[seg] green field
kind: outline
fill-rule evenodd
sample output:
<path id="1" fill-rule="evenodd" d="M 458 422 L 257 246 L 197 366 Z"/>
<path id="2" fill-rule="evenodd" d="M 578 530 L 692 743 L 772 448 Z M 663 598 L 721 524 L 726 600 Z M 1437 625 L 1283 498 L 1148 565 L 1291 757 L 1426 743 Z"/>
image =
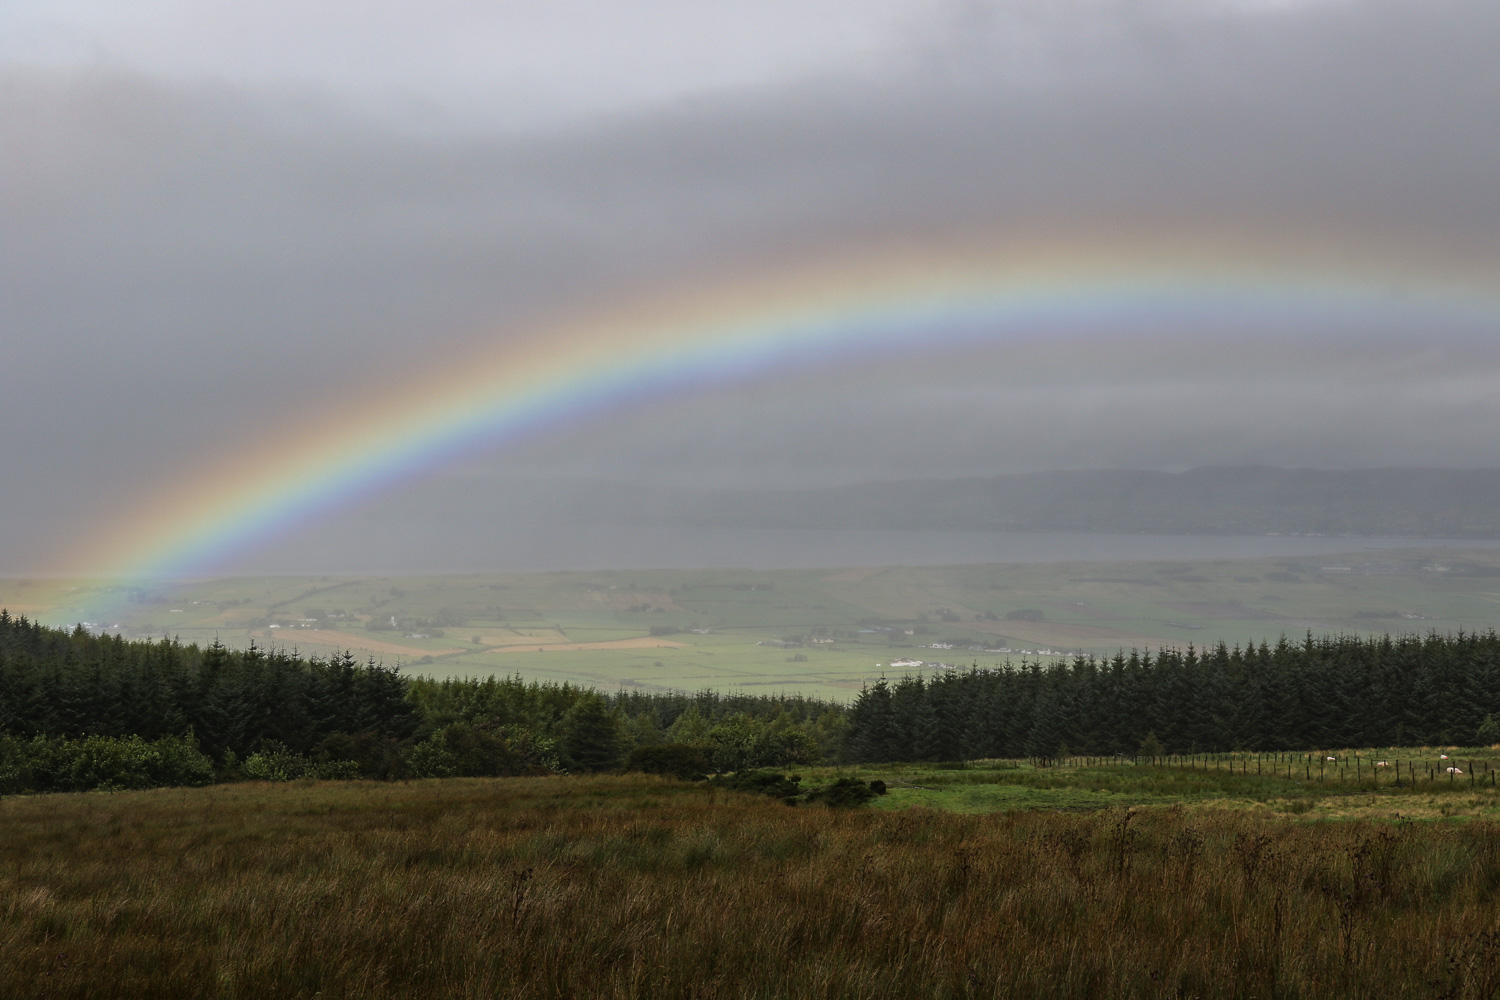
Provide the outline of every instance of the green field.
<path id="1" fill-rule="evenodd" d="M 839 770 L 813 768 L 805 773 L 811 782 L 835 773 L 882 779 L 890 789 L 874 806 L 881 809 L 928 808 L 961 813 L 987 813 L 1044 810 L 1090 811 L 1103 809 L 1164 807 L 1179 810 L 1239 810 L 1271 819 L 1385 821 L 1472 819 L 1500 822 L 1500 748 L 1437 748 L 1425 747 L 1301 754 L 1218 754 L 1166 761 L 1072 757 L 1040 767 L 1026 761 L 986 761 L 946 764 L 891 764 Z M 1458 766 L 1463 774 L 1447 773 L 1448 766 Z M 1387 761 L 1387 767 L 1371 768 L 1374 761 Z M 1332 753 L 1337 762 L 1323 760 Z"/>
<path id="2" fill-rule="evenodd" d="M 1357 552 L 1337 556 L 1185 562 L 1085 563 L 828 570 L 661 570 L 370 578 L 237 578 L 130 587 L 90 581 L 0 581 L 0 604 L 48 623 L 116 625 L 128 636 L 179 636 L 184 642 L 279 645 L 319 654 L 346 647 L 430 676 L 512 674 L 613 688 L 784 691 L 847 699 L 868 679 L 907 670 L 891 662 L 902 659 L 963 665 L 1132 648 L 1274 641 L 1280 634 L 1486 630 L 1500 621 L 1500 551 L 1446 548 Z"/>

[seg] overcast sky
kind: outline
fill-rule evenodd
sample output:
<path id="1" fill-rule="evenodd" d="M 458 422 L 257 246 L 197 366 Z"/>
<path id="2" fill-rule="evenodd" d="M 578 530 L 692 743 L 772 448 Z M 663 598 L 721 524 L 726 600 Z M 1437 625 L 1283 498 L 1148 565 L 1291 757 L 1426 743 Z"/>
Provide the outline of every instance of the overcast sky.
<path id="1" fill-rule="evenodd" d="M 0 13 L 0 574 L 47 570 L 51 553 L 218 456 L 283 433 L 318 433 L 318 415 L 485 354 L 511 330 L 688 280 L 950 231 L 1087 230 L 1098 222 L 1322 233 L 1494 260 L 1500 229 L 1500 4 L 1396 0 L 1279 2 L 829 0 L 736 2 L 360 3 L 10 0 Z M 1116 352 L 1040 346 L 781 380 L 643 408 L 470 459 L 441 475 L 491 489 L 503 517 L 505 476 L 597 476 L 702 485 L 817 485 L 888 477 L 982 475 L 1031 469 L 1256 464 L 1500 466 L 1500 340 L 1460 340 L 1426 329 L 1331 350 L 1326 340 L 1286 335 L 1210 345 L 1181 329 Z M 403 511 L 424 486 L 405 484 Z"/>

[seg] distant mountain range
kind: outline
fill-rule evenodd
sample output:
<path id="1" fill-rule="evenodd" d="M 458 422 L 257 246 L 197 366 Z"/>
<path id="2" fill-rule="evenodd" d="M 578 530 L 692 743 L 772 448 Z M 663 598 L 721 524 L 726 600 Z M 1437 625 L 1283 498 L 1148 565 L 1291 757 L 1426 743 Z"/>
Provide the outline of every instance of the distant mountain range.
<path id="1" fill-rule="evenodd" d="M 982 478 L 882 481 L 820 489 L 752 490 L 685 489 L 599 481 L 535 484 L 525 490 L 533 504 L 553 516 L 614 523 L 722 527 L 929 529 L 1194 534 L 1302 534 L 1468 538 L 1500 538 L 1500 471 L 1402 468 L 1339 471 L 1252 466 L 1199 468 L 1180 473 L 1112 470 L 1044 472 Z"/>

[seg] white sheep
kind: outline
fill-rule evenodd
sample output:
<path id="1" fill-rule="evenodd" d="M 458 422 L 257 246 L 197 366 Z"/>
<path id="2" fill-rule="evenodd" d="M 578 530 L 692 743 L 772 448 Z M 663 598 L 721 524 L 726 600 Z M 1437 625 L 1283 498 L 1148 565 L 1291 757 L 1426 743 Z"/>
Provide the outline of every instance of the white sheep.
<path id="1" fill-rule="evenodd" d="M 1326 761 L 1332 762 L 1336 762 L 1337 758 L 1332 756 L 1326 757 Z"/>
<path id="2" fill-rule="evenodd" d="M 1440 754 L 1440 759 L 1445 760 L 1449 759 L 1447 754 Z"/>
<path id="3" fill-rule="evenodd" d="M 1451 766 L 1446 768 L 1446 772 L 1450 774 L 1460 774 L 1464 773 L 1461 768 L 1455 766 Z"/>
<path id="4" fill-rule="evenodd" d="M 1376 762 L 1375 766 L 1379 768 L 1385 768 L 1389 766 L 1387 761 L 1384 760 Z"/>

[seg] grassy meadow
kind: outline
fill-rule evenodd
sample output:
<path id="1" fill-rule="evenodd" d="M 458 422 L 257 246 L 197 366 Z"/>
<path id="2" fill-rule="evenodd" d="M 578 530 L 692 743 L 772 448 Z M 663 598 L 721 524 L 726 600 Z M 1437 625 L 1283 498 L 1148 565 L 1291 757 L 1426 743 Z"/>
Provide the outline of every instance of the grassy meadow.
<path id="1" fill-rule="evenodd" d="M 1033 810 L 1091 811 L 1120 808 L 1165 808 L 1194 811 L 1238 810 L 1267 818 L 1387 821 L 1470 819 L 1500 822 L 1500 749 L 1454 748 L 1394 748 L 1360 751 L 1360 767 L 1351 752 L 1334 751 L 1336 762 L 1326 761 L 1327 754 L 1220 754 L 1150 759 L 1066 757 L 1041 767 L 1025 761 L 985 761 L 943 764 L 893 764 L 839 771 L 867 779 L 877 777 L 886 782 L 890 793 L 875 802 L 875 808 L 891 810 L 926 808 L 967 814 Z M 809 769 L 809 778 L 822 777 L 824 769 Z M 1388 767 L 1371 768 L 1374 761 L 1388 761 Z M 1457 766 L 1463 774 L 1447 773 L 1448 766 Z"/>
<path id="2" fill-rule="evenodd" d="M 1500 989 L 1500 833 L 1492 790 L 1301 787 L 1220 769 L 996 763 L 990 769 L 880 768 L 893 787 L 877 809 L 840 811 L 646 776 L 439 780 L 398 784 L 314 782 L 6 798 L 0 813 L 0 995 L 61 998 L 544 997 L 1494 997 Z M 980 787 L 1027 793 L 979 812 L 963 795 Z M 1357 804 L 1382 799 L 1401 819 Z"/>
<path id="3" fill-rule="evenodd" d="M 1500 551 L 1481 549 L 1411 549 L 1296 558 L 760 571 L 728 570 L 615 571 L 374 578 L 238 578 L 128 587 L 91 581 L 0 580 L 0 605 L 56 625 L 85 621 L 119 628 L 128 636 L 180 636 L 184 641 L 287 646 L 315 654 L 350 649 L 431 677 L 511 674 L 611 688 L 790 692 L 845 700 L 900 659 L 963 664 L 1168 645 L 1256 642 L 1311 632 L 1372 633 L 1490 628 L 1500 621 Z"/>

